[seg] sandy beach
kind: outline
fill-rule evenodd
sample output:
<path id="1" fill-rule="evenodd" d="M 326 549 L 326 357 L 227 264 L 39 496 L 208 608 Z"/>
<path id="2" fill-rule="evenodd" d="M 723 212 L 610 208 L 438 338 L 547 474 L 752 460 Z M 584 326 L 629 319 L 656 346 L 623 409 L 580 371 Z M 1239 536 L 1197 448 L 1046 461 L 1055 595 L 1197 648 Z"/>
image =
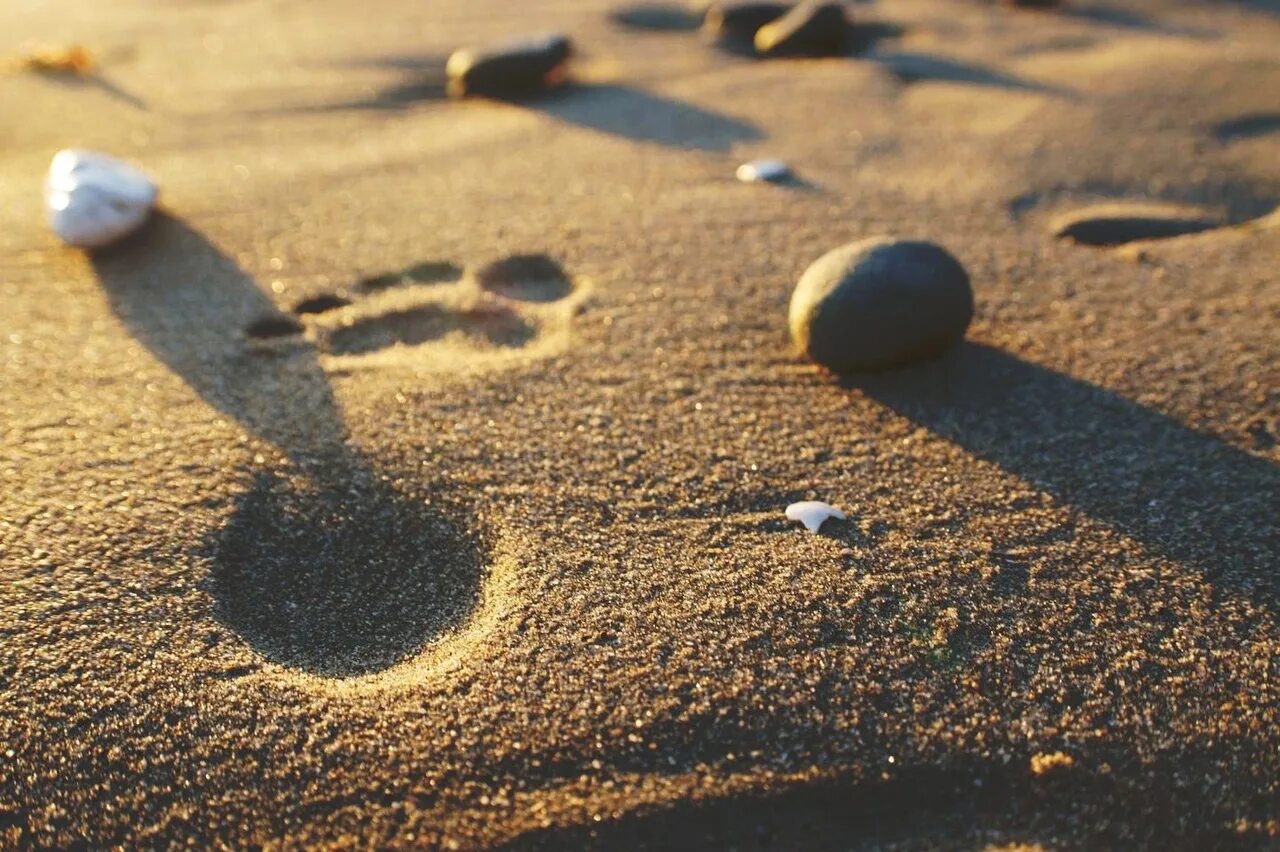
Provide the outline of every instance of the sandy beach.
<path id="1" fill-rule="evenodd" d="M 0 7 L 0 56 L 20 55 L 31 43 L 84 43 L 98 64 L 87 77 L 6 71 L 0 86 L 0 848 L 153 848 L 1153 849 L 1280 848 L 1280 113 L 1280 7 L 1272 0 L 1079 0 L 1044 12 L 973 0 L 877 0 L 848 7 L 860 40 L 842 57 L 758 60 L 708 43 L 679 5 L 657 13 L 605 1 L 6 0 Z M 798 356 L 787 333 L 788 300 L 805 267 L 833 247 L 881 233 L 935 241 L 964 264 L 977 306 L 966 340 L 935 361 L 885 372 L 837 376 Z M 141 165 L 159 182 L 161 209 L 137 235 L 93 253 L 62 246 L 46 226 L 40 184 L 52 155 L 68 146 L 98 149 Z M 569 86 L 524 102 L 447 99 L 442 67 L 454 48 L 547 31 L 569 34 L 577 48 Z M 1174 238 L 1092 245 L 1055 236 L 1056 221 L 1099 205 L 1151 205 L 1215 223 Z M 812 535 L 783 515 L 795 500 L 827 500 L 847 513 Z M 734 170 L 756 157 L 785 160 L 796 176 L 787 184 L 740 183 Z"/>

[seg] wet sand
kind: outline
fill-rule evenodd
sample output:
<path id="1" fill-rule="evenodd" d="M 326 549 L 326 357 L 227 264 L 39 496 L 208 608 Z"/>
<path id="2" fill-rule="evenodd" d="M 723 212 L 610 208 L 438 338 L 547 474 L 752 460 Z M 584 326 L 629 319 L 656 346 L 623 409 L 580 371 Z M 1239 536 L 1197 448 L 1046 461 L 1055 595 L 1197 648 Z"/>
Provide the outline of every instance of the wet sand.
<path id="1" fill-rule="evenodd" d="M 1280 10 L 1272 1 L 1077 3 L 1053 13 L 930 0 L 884 0 L 851 8 L 878 36 L 849 57 L 759 62 L 707 45 L 674 15 L 637 17 L 607 3 L 443 4 L 273 0 L 83 3 L 57 0 L 0 7 L 0 53 L 32 41 L 88 43 L 101 75 L 85 82 L 18 72 L 0 77 L 0 473 L 0 846 L 251 845 L 603 848 L 1258 848 L 1280 843 L 1280 346 L 1280 218 Z M 978 308 L 967 343 L 927 366 L 838 378 L 796 358 L 787 337 L 787 300 L 804 267 L 835 245 L 882 233 L 936 240 L 966 265 Z M 90 255 L 59 246 L 41 221 L 39 180 L 54 151 L 75 144 L 137 160 L 159 179 L 164 213 L 125 244 Z M 530 103 L 446 102 L 439 70 L 453 47 L 553 28 L 572 34 L 581 50 L 573 87 Z M 1057 219 L 1094 204 L 1175 205 L 1222 226 L 1160 240 L 1091 247 L 1053 237 Z M 849 515 L 811 536 L 782 513 L 797 499 L 829 500 Z M 799 179 L 783 186 L 738 184 L 735 167 L 758 156 L 786 160 Z"/>

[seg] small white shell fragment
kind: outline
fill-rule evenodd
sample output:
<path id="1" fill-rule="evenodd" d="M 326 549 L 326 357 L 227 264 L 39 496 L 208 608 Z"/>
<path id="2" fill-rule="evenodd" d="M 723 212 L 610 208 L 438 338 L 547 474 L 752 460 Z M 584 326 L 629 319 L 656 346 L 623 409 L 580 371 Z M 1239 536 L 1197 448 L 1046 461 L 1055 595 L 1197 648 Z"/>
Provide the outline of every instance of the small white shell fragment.
<path id="1" fill-rule="evenodd" d="M 801 522 L 812 533 L 817 533 L 825 520 L 832 517 L 842 520 L 846 520 L 846 515 L 839 509 L 827 503 L 819 501 L 802 501 L 789 505 L 784 512 L 788 520 Z"/>
<path id="2" fill-rule="evenodd" d="M 46 177 L 44 192 L 46 211 L 51 228 L 64 243 L 81 248 L 97 248 L 116 241 L 137 229 L 147 218 L 157 199 L 158 187 L 148 176 L 130 164 L 103 154 L 87 150 L 67 149 L 55 154 Z"/>
<path id="3" fill-rule="evenodd" d="M 738 180 L 744 182 L 771 182 L 786 179 L 791 173 L 787 164 L 779 160 L 771 160 L 765 159 L 751 161 L 738 167 L 736 174 Z"/>

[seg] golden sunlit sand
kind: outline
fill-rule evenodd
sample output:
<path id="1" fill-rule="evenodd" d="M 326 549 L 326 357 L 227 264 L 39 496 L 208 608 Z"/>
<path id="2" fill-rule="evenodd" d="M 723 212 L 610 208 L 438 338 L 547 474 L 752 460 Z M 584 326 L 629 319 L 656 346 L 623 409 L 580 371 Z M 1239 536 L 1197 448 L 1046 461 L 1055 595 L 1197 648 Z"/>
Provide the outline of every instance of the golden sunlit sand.
<path id="1" fill-rule="evenodd" d="M 844 57 L 759 60 L 710 43 L 680 5 L 647 12 L 622 3 L 221 0 L 0 3 L 0 57 L 22 57 L 30 44 L 84 45 L 91 75 L 15 70 L 0 77 L 0 847 L 270 846 L 480 848 L 1262 848 L 1280 842 L 1280 351 L 1280 226 L 1280 12 L 1272 0 L 1068 2 L 1048 11 L 944 0 L 881 0 L 849 7 L 861 38 Z M 964 264 L 977 306 L 966 340 L 934 362 L 838 378 L 798 357 L 787 332 L 787 304 L 802 271 L 832 248 L 879 235 L 934 241 Z M 39 182 L 57 150 L 94 149 L 138 163 L 159 182 L 161 210 L 135 236 L 92 254 L 62 246 L 44 223 Z M 452 51 L 545 32 L 566 32 L 576 45 L 572 84 L 528 101 L 449 100 L 443 70 Z M 783 513 L 810 499 L 842 509 L 813 535 Z M 1198 226 L 1160 240 L 1131 211 L 1194 217 Z M 743 184 L 739 165 L 781 159 L 795 180 Z M 1074 215 L 1094 244 L 1054 235 Z"/>

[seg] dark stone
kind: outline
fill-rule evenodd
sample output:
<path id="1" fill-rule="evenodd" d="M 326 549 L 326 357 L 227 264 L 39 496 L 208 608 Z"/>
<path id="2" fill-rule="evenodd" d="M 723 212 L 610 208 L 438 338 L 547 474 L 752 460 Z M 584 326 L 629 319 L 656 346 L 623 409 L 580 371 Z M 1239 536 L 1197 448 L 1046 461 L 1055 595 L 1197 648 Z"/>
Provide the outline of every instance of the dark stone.
<path id="1" fill-rule="evenodd" d="M 705 32 L 718 39 L 725 40 L 742 40 L 750 43 L 760 28 L 785 15 L 793 6 L 788 3 L 754 2 L 724 2 L 712 5 L 706 11 L 703 27 Z"/>
<path id="2" fill-rule="evenodd" d="M 973 297 L 967 273 L 954 257 L 934 243 L 880 237 L 859 241 L 831 251 L 812 264 L 801 277 L 790 302 L 790 326 L 793 340 L 811 359 L 840 373 L 882 369 L 912 363 L 936 356 L 962 338 L 973 316 Z"/>
<path id="3" fill-rule="evenodd" d="M 454 52 L 447 62 L 448 92 L 453 97 L 474 96 L 500 98 L 520 97 L 534 94 L 559 80 L 572 53 L 571 41 L 565 35 L 551 34 L 518 41 L 490 49 L 463 48 Z"/>
<path id="4" fill-rule="evenodd" d="M 1057 219 L 1051 227 L 1055 236 L 1090 246 L 1113 246 L 1141 240 L 1163 239 L 1207 230 L 1221 226 L 1221 222 L 1211 218 L 1180 211 L 1152 207 L 1109 204 L 1082 209 Z"/>
<path id="5" fill-rule="evenodd" d="M 836 2 L 806 2 L 796 7 L 780 18 L 760 28 L 755 34 L 754 42 L 757 52 L 763 56 L 806 55 L 832 55 L 841 53 L 845 49 L 849 27 L 849 23 L 843 4 Z"/>

